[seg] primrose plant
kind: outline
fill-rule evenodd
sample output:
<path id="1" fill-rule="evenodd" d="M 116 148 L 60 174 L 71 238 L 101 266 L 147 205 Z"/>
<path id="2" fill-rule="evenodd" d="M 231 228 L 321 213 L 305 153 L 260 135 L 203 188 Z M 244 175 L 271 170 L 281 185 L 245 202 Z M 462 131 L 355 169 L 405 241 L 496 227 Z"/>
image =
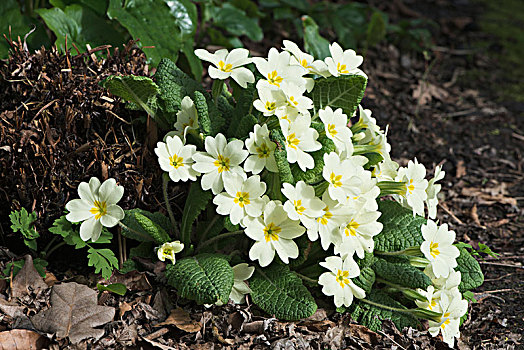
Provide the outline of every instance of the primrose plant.
<path id="1" fill-rule="evenodd" d="M 428 180 L 425 167 L 415 159 L 402 168 L 391 159 L 387 133 L 378 126 L 370 110 L 360 107 L 368 77 L 359 67 L 364 59 L 352 50 L 344 50 L 336 43 L 329 45 L 330 57 L 314 57 L 304 52 L 294 42 L 284 41 L 283 50 L 271 47 L 267 57 L 251 57 L 247 49 L 219 50 L 214 53 L 201 49 L 195 51 L 196 56 L 211 63 L 207 71 L 214 82 L 210 93 L 165 58 L 161 61 L 153 78 L 132 76 L 113 76 L 102 82 L 110 91 L 146 111 L 166 133 L 154 150 L 163 173 L 163 188 L 168 216 L 137 209 L 122 211 L 117 204 L 123 192 L 112 179 L 101 184 L 95 178 L 79 187 L 79 198 L 69 202 L 67 220 L 81 223 L 79 238 L 97 240 L 102 228 L 120 225 L 122 236 L 143 242 L 130 252 L 130 256 L 146 256 L 163 261 L 167 259 L 166 278 L 180 296 L 206 305 L 244 302 L 247 297 L 262 310 L 280 319 L 295 320 L 311 316 L 318 307 L 310 290 L 316 289 L 334 302 L 337 312 L 349 312 L 352 318 L 374 330 L 380 329 L 383 319 L 390 319 L 399 327 L 421 327 L 420 319 L 429 319 L 429 332 L 436 337 L 440 332 L 445 342 L 452 346 L 459 335 L 459 326 L 466 316 L 468 291 L 483 284 L 483 276 L 478 263 L 462 245 L 455 243 L 455 234 L 447 225 L 435 222 L 441 180 L 445 175 L 439 165 L 433 172 L 434 176 Z M 178 219 L 172 209 L 168 194 L 169 181 L 190 184 L 182 214 Z M 124 269 L 138 268 L 130 259 Z"/>

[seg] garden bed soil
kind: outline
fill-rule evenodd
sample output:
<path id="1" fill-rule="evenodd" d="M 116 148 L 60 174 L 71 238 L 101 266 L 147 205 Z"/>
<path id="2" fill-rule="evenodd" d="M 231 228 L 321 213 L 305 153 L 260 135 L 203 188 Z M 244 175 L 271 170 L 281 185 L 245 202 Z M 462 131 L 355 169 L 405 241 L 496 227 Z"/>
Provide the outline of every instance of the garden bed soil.
<path id="1" fill-rule="evenodd" d="M 382 7 L 393 21 L 407 16 L 432 18 L 441 28 L 434 35 L 435 46 L 425 60 L 421 53 L 403 52 L 387 42 L 369 50 L 363 68 L 370 78 L 363 105 L 373 111 L 373 115 L 382 127 L 389 125 L 388 138 L 392 148 L 392 157 L 402 165 L 415 157 L 430 170 L 442 163 L 445 173 L 438 218 L 457 232 L 457 239 L 475 247 L 484 242 L 501 256 L 497 259 L 488 256 L 480 262 L 485 274 L 485 283 L 474 292 L 478 302 L 470 305 L 468 317 L 461 329 L 463 335 L 456 346 L 460 349 L 524 349 L 524 252 L 523 187 L 524 106 L 514 101 L 506 101 L 489 86 L 504 83 L 500 70 L 488 51 L 476 49 L 475 43 L 481 41 L 494 42 L 495 38 L 481 32 L 477 24 L 481 9 L 465 2 L 459 4 L 442 1 L 425 4 L 395 1 Z M 122 206 L 157 210 L 161 201 L 159 170 L 148 152 L 146 134 L 129 123 L 138 113 L 127 109 L 117 101 L 110 102 L 103 97 L 114 99 L 96 84 L 110 73 L 148 75 L 140 52 L 127 47 L 127 53 L 111 54 L 110 63 L 102 67 L 88 56 L 75 59 L 71 53 L 68 59 L 48 51 L 48 63 L 31 56 L 15 57 L 8 66 L 0 68 L 6 81 L 0 82 L 2 130 L 0 136 L 0 187 L 10 206 L 1 208 L 3 232 L 10 231 L 5 219 L 9 210 L 24 206 L 35 210 L 43 217 L 42 230 L 62 211 L 66 201 L 76 196 L 76 185 L 92 176 L 114 177 L 125 186 L 127 195 Z M 247 349 L 273 347 L 279 349 L 446 349 L 446 344 L 426 332 L 411 329 L 399 331 L 386 321 L 382 331 L 375 333 L 352 323 L 348 317 L 333 313 L 332 306 L 320 304 L 320 309 L 312 318 L 299 322 L 281 322 L 263 315 L 253 305 L 204 308 L 190 304 L 177 304 L 202 326 L 197 332 L 185 332 L 172 323 L 153 328 L 152 323 L 165 319 L 170 305 L 177 302 L 155 277 L 164 265 L 149 263 L 149 272 L 141 275 L 143 288 L 121 297 L 104 293 L 99 303 L 117 307 L 123 315 L 106 327 L 108 333 L 92 348 L 121 348 L 126 345 L 159 348 L 170 346 L 195 349 L 234 348 Z M 37 77 L 43 65 L 68 69 L 68 61 L 84 68 L 71 72 L 54 71 L 47 74 L 48 78 L 61 79 L 68 89 L 53 87 L 48 94 Z M 59 278 L 94 283 L 95 277 L 79 267 L 67 270 L 57 260 L 50 268 Z M 14 320 L 5 317 L 0 323 L 0 330 L 12 328 Z M 20 68 L 16 80 L 5 76 Z M 9 248 L 15 253 L 22 254 L 21 247 Z"/>

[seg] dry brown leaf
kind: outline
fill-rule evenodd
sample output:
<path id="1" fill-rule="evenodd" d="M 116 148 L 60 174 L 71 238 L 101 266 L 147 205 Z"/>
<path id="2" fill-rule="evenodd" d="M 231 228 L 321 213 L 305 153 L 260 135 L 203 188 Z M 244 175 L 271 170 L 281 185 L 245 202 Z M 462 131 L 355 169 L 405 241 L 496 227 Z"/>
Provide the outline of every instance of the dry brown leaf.
<path id="1" fill-rule="evenodd" d="M 47 338 L 33 331 L 28 330 L 24 329 L 15 329 L 8 331 L 0 332 L 0 350 L 23 350 L 38 349 L 42 349 L 47 346 L 48 342 Z"/>
<path id="2" fill-rule="evenodd" d="M 33 264 L 33 258 L 29 255 L 25 255 L 25 264 L 15 277 L 14 276 L 11 293 L 12 297 L 22 297 L 29 294 L 30 292 L 29 288 L 36 293 L 41 290 L 48 288 L 47 284 L 43 280 L 35 268 Z"/>
<path id="3" fill-rule="evenodd" d="M 456 174 L 456 178 L 460 178 L 466 175 L 466 170 L 465 163 L 463 160 L 459 160 L 457 163 Z"/>
<path id="4" fill-rule="evenodd" d="M 152 288 L 144 272 L 140 272 L 135 270 L 127 273 L 123 274 L 116 272 L 112 275 L 108 282 L 111 284 L 118 283 L 124 284 L 128 290 L 133 291 L 138 291 L 151 290 Z"/>
<path id="5" fill-rule="evenodd" d="M 501 194 L 495 195 L 491 195 L 477 188 L 472 188 L 464 187 L 461 191 L 461 195 L 469 197 L 474 197 L 478 204 L 485 205 L 491 205 L 497 203 L 506 204 L 517 207 L 517 200 L 511 197 L 507 197 Z"/>
<path id="6" fill-rule="evenodd" d="M 478 205 L 474 204 L 471 210 L 470 215 L 476 225 L 480 227 L 485 229 L 486 228 L 485 226 L 481 224 L 477 211 L 477 206 Z"/>
<path id="7" fill-rule="evenodd" d="M 381 337 L 380 335 L 372 331 L 368 328 L 364 326 L 356 324 L 350 324 L 348 325 L 349 329 L 348 330 L 350 335 L 357 338 L 364 340 L 367 343 L 372 345 L 376 345 Z"/>
<path id="8" fill-rule="evenodd" d="M 51 287 L 55 284 L 59 282 L 55 275 L 52 273 L 48 271 L 46 271 L 46 276 L 44 280 L 44 281 L 47 285 Z"/>
<path id="9" fill-rule="evenodd" d="M 427 81 L 419 80 L 418 84 L 414 88 L 412 95 L 413 98 L 417 100 L 419 105 L 424 105 L 430 102 L 434 98 L 444 101 L 450 94 L 444 89 L 428 82 Z"/>
<path id="10" fill-rule="evenodd" d="M 74 345 L 84 339 L 91 338 L 98 339 L 104 335 L 104 330 L 93 328 L 107 323 L 114 319 L 115 309 L 111 307 L 97 305 L 97 293 L 86 286 L 72 282 L 54 286 L 50 297 L 51 307 L 47 310 L 39 313 L 31 318 L 32 323 L 38 330 L 49 333 L 56 333 L 57 338 L 64 338 L 68 337 Z"/>
<path id="11" fill-rule="evenodd" d="M 19 304 L 14 302 L 10 302 L 0 298 L 0 311 L 4 314 L 12 318 L 17 318 L 25 315 L 23 311 L 24 310 L 24 306 L 20 306 Z"/>
<path id="12" fill-rule="evenodd" d="M 173 325 L 182 330 L 189 333 L 194 333 L 200 331 L 202 326 L 199 322 L 192 320 L 190 316 L 186 311 L 179 307 L 172 310 L 171 313 L 165 321 L 154 326 L 156 327 L 168 325 Z"/>
<path id="13" fill-rule="evenodd" d="M 488 226 L 492 228 L 497 228 L 506 224 L 510 222 L 511 221 L 507 218 L 504 218 L 493 222 L 487 223 L 487 227 Z"/>
<path id="14" fill-rule="evenodd" d="M 146 337 L 142 337 L 142 340 L 146 342 L 152 346 L 159 349 L 164 350 L 178 350 L 175 348 L 170 346 L 164 345 L 158 342 L 151 340 L 147 339 Z"/>

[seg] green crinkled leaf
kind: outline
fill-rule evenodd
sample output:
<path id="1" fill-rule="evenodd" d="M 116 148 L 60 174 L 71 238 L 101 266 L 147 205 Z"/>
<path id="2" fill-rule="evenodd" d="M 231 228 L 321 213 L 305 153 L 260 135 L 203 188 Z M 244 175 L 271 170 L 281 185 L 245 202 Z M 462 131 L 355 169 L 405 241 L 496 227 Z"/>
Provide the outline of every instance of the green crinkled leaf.
<path id="1" fill-rule="evenodd" d="M 194 102 L 198 115 L 198 119 L 201 129 L 205 136 L 214 136 L 221 131 L 224 121 L 222 114 L 215 106 L 213 102 L 202 93 L 199 91 L 194 91 Z M 221 96 L 221 100 L 225 98 Z"/>
<path id="2" fill-rule="evenodd" d="M 254 126 L 258 123 L 258 119 L 252 114 L 247 114 L 241 119 L 239 124 L 237 126 L 236 131 L 236 135 L 235 137 L 243 140 L 247 138 L 250 132 L 254 131 Z"/>
<path id="3" fill-rule="evenodd" d="M 142 229 L 152 237 L 156 243 L 161 244 L 172 241 L 167 232 L 158 224 L 157 224 L 149 218 L 139 212 L 135 212 L 134 214 L 136 222 L 140 225 Z"/>
<path id="4" fill-rule="evenodd" d="M 362 155 L 368 158 L 368 162 L 364 165 L 364 168 L 367 170 L 381 162 L 384 158 L 378 153 L 367 153 Z"/>
<path id="5" fill-rule="evenodd" d="M 294 185 L 296 183 L 291 170 L 289 162 L 287 160 L 287 154 L 285 146 L 285 139 L 280 129 L 274 129 L 270 131 L 270 139 L 275 142 L 277 146 L 274 152 L 276 163 L 279 171 L 280 179 L 282 183 L 289 183 Z"/>
<path id="6" fill-rule="evenodd" d="M 109 249 L 97 249 L 90 247 L 88 251 L 88 265 L 95 267 L 95 273 L 101 272 L 103 278 L 108 279 L 110 278 L 114 269 L 118 267 L 118 261 L 113 252 Z"/>
<path id="7" fill-rule="evenodd" d="M 191 233 L 192 226 L 195 221 L 201 212 L 205 209 L 207 205 L 210 201 L 212 197 L 211 191 L 205 191 L 201 188 L 200 181 L 192 183 L 187 197 L 183 212 L 181 226 L 181 237 L 189 237 Z"/>
<path id="8" fill-rule="evenodd" d="M 314 160 L 314 168 L 306 171 L 302 171 L 299 166 L 295 163 L 290 166 L 293 177 L 296 182 L 301 181 L 301 180 L 309 184 L 317 184 L 324 181 L 322 174 L 324 166 L 324 162 L 323 158 L 324 154 L 329 153 L 335 150 L 335 146 L 332 140 L 326 136 L 324 131 L 324 127 L 322 123 L 313 122 L 311 125 L 312 128 L 316 129 L 320 136 L 317 141 L 321 143 L 322 147 L 320 150 L 310 153 Z"/>
<path id="9" fill-rule="evenodd" d="M 253 102 L 257 97 L 257 92 L 256 88 L 254 84 L 248 84 L 248 88 L 244 89 L 240 87 L 234 91 L 237 102 L 233 112 L 231 115 L 227 114 L 224 114 L 228 127 L 227 134 L 228 137 L 233 137 L 240 138 L 245 137 L 249 134 L 247 133 L 243 135 L 238 135 L 237 128 L 241 121 L 246 115 L 251 114 L 253 107 Z"/>
<path id="10" fill-rule="evenodd" d="M 178 260 L 175 265 L 169 264 L 166 268 L 166 276 L 169 284 L 176 287 L 181 296 L 188 299 L 194 300 L 199 304 L 213 304 L 219 300 L 225 303 L 228 302 L 230 293 L 233 285 L 233 270 L 226 259 L 223 256 L 215 254 L 199 254 L 199 255 Z"/>
<path id="11" fill-rule="evenodd" d="M 297 244 L 299 251 L 299 256 L 295 259 L 290 260 L 289 264 L 290 268 L 296 269 L 295 268 L 300 266 L 301 265 L 307 260 L 309 253 L 311 249 L 311 245 L 309 239 L 307 235 L 303 235 L 293 240 Z"/>
<path id="12" fill-rule="evenodd" d="M 403 263 L 394 263 L 380 258 L 375 261 L 372 267 L 376 274 L 387 281 L 407 287 L 412 288 L 419 288 L 426 290 L 428 286 L 432 284 L 431 279 L 427 276 L 422 271 L 415 267 L 410 265 L 409 262 Z"/>
<path id="13" fill-rule="evenodd" d="M 154 249 L 155 247 L 155 243 L 151 241 L 152 242 L 142 242 L 135 247 L 131 247 L 129 254 L 129 259 L 131 259 L 135 257 L 140 257 L 148 259 L 153 258 L 156 256 Z"/>
<path id="14" fill-rule="evenodd" d="M 194 92 L 199 91 L 205 96 L 206 92 L 202 87 L 200 83 L 190 77 L 178 68 L 174 62 L 168 59 L 162 59 L 157 68 L 154 78 L 160 89 L 159 99 L 157 100 L 157 104 L 163 116 L 172 126 L 176 121 L 176 114 L 180 109 L 182 100 L 185 96 L 189 96 L 194 100 L 195 99 Z"/>
<path id="15" fill-rule="evenodd" d="M 73 49 L 73 43 L 82 52 L 86 51 L 86 45 L 88 44 L 94 47 L 105 44 L 110 44 L 114 46 L 118 46 L 125 42 L 125 38 L 119 31 L 115 30 L 114 25 L 105 18 L 105 14 L 100 15 L 90 8 L 82 4 L 73 4 L 62 9 L 57 7 L 48 9 L 42 8 L 35 10 L 45 22 L 47 26 L 56 36 L 55 44 L 59 49 L 64 50 L 67 36 L 67 41 L 68 49 Z"/>
<path id="16" fill-rule="evenodd" d="M 317 59 L 323 60 L 327 57 L 331 56 L 329 49 L 330 42 L 319 34 L 319 28 L 317 24 L 311 17 L 307 16 L 303 16 L 302 21 L 304 36 L 304 41 L 305 51 L 313 55 Z"/>
<path id="17" fill-rule="evenodd" d="M 213 6 L 210 9 L 211 13 L 211 17 L 215 25 L 224 29 L 235 36 L 245 35 L 254 41 L 259 41 L 263 39 L 263 32 L 258 23 L 258 19 L 248 16 L 244 10 L 238 8 L 227 2 L 224 2 L 221 7 Z"/>
<path id="18" fill-rule="evenodd" d="M 460 256 L 456 259 L 458 266 L 454 269 L 461 272 L 461 282 L 459 286 L 459 291 L 462 292 L 476 288 L 482 285 L 484 281 L 484 276 L 477 260 L 463 247 L 459 247 Z"/>
<path id="19" fill-rule="evenodd" d="M 369 267 L 364 267 L 366 268 L 361 269 L 359 277 L 353 280 L 354 283 L 361 288 L 368 294 L 371 290 L 376 278 L 375 273 L 373 269 Z"/>
<path id="20" fill-rule="evenodd" d="M 281 265 L 277 263 L 274 263 L 265 269 L 257 268 L 250 280 L 251 296 L 254 303 L 267 313 L 274 316 L 279 319 L 290 320 L 297 320 L 311 316 L 316 311 L 317 307 L 314 299 L 311 295 L 306 287 L 302 284 L 302 280 L 285 265 Z"/>
<path id="21" fill-rule="evenodd" d="M 109 90 L 112 94 L 120 97 L 129 102 L 131 102 L 145 110 L 149 114 L 154 116 L 154 112 L 151 111 L 150 105 L 155 100 L 157 95 L 160 91 L 159 87 L 149 77 L 128 75 L 130 76 L 110 76 L 100 83 Z"/>
<path id="22" fill-rule="evenodd" d="M 378 220 L 383 224 L 383 229 L 380 234 L 374 237 L 375 249 L 381 251 L 400 251 L 412 246 L 419 246 L 424 240 L 422 236 L 421 226 L 427 222 L 423 217 L 417 216 L 413 217 L 412 210 L 402 207 L 398 202 L 386 200 L 387 201 L 379 201 L 379 210 L 382 214 Z"/>
<path id="23" fill-rule="evenodd" d="M 314 89 L 308 95 L 314 101 L 315 114 L 317 114 L 319 109 L 322 109 L 329 105 L 334 110 L 341 108 L 345 114 L 351 117 L 355 111 L 363 97 L 367 83 L 367 79 L 360 75 L 341 75 L 343 76 L 316 79 Z"/>
<path id="24" fill-rule="evenodd" d="M 367 327 L 373 331 L 376 331 L 380 329 L 384 320 L 388 319 L 394 322 L 397 328 L 401 330 L 406 327 L 418 328 L 420 322 L 413 316 L 395 311 L 388 310 L 367 304 L 356 299 L 354 299 L 354 303 L 351 307 L 351 318 L 361 324 Z M 406 307 L 392 298 L 388 295 L 378 290 L 373 289 L 366 297 L 368 300 L 395 308 L 406 309 Z"/>
<path id="25" fill-rule="evenodd" d="M 151 236 L 150 232 L 143 227 L 137 219 L 137 213 L 139 218 L 143 216 L 147 218 L 153 222 L 166 232 L 169 232 L 171 224 L 169 220 L 162 214 L 158 212 L 152 213 L 141 209 L 137 209 L 126 210 L 124 219 L 120 221 L 126 226 L 132 230 L 128 230 L 127 228 L 123 227 L 121 232 L 123 236 L 142 242 L 147 242 L 156 240 Z"/>

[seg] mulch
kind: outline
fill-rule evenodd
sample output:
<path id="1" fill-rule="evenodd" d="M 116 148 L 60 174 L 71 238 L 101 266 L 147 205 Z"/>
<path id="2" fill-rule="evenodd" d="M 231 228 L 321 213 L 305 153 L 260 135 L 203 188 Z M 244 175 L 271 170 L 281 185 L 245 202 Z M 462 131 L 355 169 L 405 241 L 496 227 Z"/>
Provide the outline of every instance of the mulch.
<path id="1" fill-rule="evenodd" d="M 499 258 L 486 257 L 480 262 L 486 277 L 484 285 L 474 291 L 477 302 L 470 306 L 468 319 L 461 328 L 462 337 L 456 346 L 460 349 L 524 349 L 524 225 L 522 203 L 524 199 L 524 174 L 523 169 L 524 129 L 523 106 L 500 98 L 492 87 L 502 83 L 496 62 L 487 51 L 478 50 L 474 44 L 480 40 L 495 40 L 479 30 L 475 17 L 479 10 L 466 2 L 462 5 L 445 1 L 420 3 L 406 1 L 411 7 L 407 9 L 396 2 L 379 6 L 395 21 L 401 18 L 432 18 L 440 27 L 433 33 L 434 47 L 428 54 L 404 51 L 386 43 L 369 50 L 363 68 L 370 78 L 363 105 L 371 110 L 381 126 L 389 125 L 388 139 L 392 147 L 392 157 L 402 165 L 415 157 L 430 170 L 442 163 L 445 173 L 438 218 L 457 232 L 457 239 L 476 247 L 482 242 L 500 254 Z M 30 56 L 20 49 L 7 65 L 0 65 L 1 116 L 0 143 L 0 198 L 6 197 L 11 207 L 0 206 L 1 224 L 5 233 L 10 231 L 4 218 L 10 210 L 23 206 L 36 210 L 44 219 L 45 227 L 61 212 L 68 198 L 75 197 L 76 185 L 92 176 L 114 177 L 127 188 L 123 207 L 158 208 L 161 196 L 158 168 L 147 165 L 147 145 L 153 137 L 141 128 L 135 128 L 128 122 L 141 114 L 130 110 L 98 87 L 98 82 L 110 74 L 148 74 L 143 55 L 132 44 L 108 56 L 107 63 L 102 64 L 88 55 L 61 56 L 51 49 Z M 280 322 L 264 315 L 252 305 L 205 308 L 171 298 L 175 293 L 155 277 L 164 268 L 162 263 L 149 265 L 143 276 L 149 283 L 124 297 L 104 293 L 100 302 L 119 308 L 121 317 L 107 327 L 107 335 L 92 348 L 120 348 L 127 346 L 161 349 L 167 346 L 196 349 L 231 348 L 254 349 L 272 347 L 278 349 L 447 349 L 446 345 L 426 332 L 412 329 L 398 330 L 386 321 L 381 332 L 375 333 L 352 323 L 347 316 L 334 313 L 327 303 L 310 319 L 299 322 Z M 189 333 L 172 324 L 153 327 L 167 317 L 173 305 L 182 306 L 201 327 L 197 332 Z M 57 277 L 94 284 L 97 280 L 94 276 L 76 269 L 65 271 L 52 264 Z M 0 329 L 8 329 L 13 325 L 4 319 L 0 323 Z M 466 72 L 479 72 L 474 81 Z M 50 84 L 45 76 L 53 82 L 60 81 L 62 85 Z M 14 245 L 13 252 L 20 253 L 21 248 Z M 68 72 L 69 63 L 76 68 Z"/>

